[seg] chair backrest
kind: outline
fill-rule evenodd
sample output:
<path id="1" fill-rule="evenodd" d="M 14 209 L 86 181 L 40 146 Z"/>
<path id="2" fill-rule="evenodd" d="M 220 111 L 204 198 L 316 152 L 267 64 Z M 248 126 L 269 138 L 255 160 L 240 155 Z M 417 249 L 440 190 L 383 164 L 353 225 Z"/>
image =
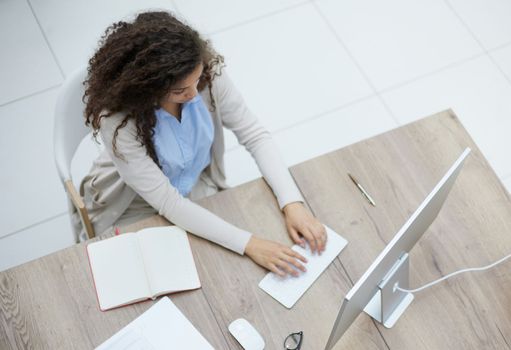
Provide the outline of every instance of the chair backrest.
<path id="1" fill-rule="evenodd" d="M 82 68 L 72 73 L 66 80 L 60 90 L 55 110 L 54 139 L 54 148 L 56 165 L 60 178 L 63 183 L 71 178 L 71 162 L 76 151 L 80 143 L 86 135 L 90 133 L 91 129 L 85 125 L 83 116 L 85 105 L 82 100 L 84 92 L 83 82 L 87 76 L 86 68 Z"/>
<path id="2" fill-rule="evenodd" d="M 94 237 L 94 230 L 83 201 L 73 184 L 71 177 L 71 162 L 76 151 L 81 142 L 92 130 L 85 125 L 84 114 L 85 105 L 82 99 L 84 92 L 83 82 L 86 78 L 86 69 L 82 68 L 71 74 L 66 80 L 60 90 L 55 109 L 54 132 L 54 148 L 55 160 L 59 176 L 63 184 L 69 200 L 69 209 L 71 222 L 77 241 L 86 238 L 80 235 L 81 230 L 76 227 L 72 218 L 72 215 L 75 209 L 79 216 L 84 230 L 88 238 Z"/>

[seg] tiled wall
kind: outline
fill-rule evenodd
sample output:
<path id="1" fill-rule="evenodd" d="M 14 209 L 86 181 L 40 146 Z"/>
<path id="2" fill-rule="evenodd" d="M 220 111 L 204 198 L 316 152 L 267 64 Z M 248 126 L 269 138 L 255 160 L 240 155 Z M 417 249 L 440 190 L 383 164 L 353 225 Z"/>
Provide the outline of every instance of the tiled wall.
<path id="1" fill-rule="evenodd" d="M 0 160 L 3 164 L 1 173 L 0 271 L 72 244 L 64 192 L 58 178 L 53 159 L 53 111 L 59 87 L 68 74 L 86 64 L 105 26 L 143 9 L 161 8 L 173 11 L 200 30 L 226 58 L 228 72 L 253 110 L 273 133 L 286 162 L 290 165 L 366 138 L 447 108 L 453 108 L 507 187 L 511 189 L 511 162 L 507 150 L 511 149 L 511 23 L 511 2 L 502 0 L 387 0 L 326 0 L 310 1 L 282 0 L 276 1 L 122 0 L 5 0 L 0 3 Z M 228 177 L 232 186 L 259 176 L 257 168 L 245 150 L 238 146 L 232 134 L 226 133 L 228 150 L 226 156 Z M 94 147 L 86 144 L 75 162 L 73 172 L 76 181 L 85 172 L 95 151 Z"/>

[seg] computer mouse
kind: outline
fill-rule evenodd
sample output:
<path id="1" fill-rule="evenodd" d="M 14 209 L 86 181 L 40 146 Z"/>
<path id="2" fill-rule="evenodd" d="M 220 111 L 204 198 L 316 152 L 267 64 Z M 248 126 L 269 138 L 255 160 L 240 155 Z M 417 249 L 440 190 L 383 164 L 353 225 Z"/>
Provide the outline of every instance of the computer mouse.
<path id="1" fill-rule="evenodd" d="M 261 350 L 265 348 L 265 343 L 263 339 L 256 329 L 244 318 L 239 318 L 234 321 L 230 324 L 228 328 L 230 332 L 239 343 L 245 350 Z"/>

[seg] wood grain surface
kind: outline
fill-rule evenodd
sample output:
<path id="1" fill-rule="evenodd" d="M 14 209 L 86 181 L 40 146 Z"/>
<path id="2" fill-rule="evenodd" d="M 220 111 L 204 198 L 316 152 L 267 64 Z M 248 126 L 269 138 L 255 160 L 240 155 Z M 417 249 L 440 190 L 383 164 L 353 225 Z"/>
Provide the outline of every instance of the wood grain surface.
<path id="1" fill-rule="evenodd" d="M 0 349 L 92 349 L 106 340 L 150 307 L 155 302 L 147 301 L 104 312 L 99 310 L 87 257 L 85 242 L 72 247 L 0 273 Z M 216 349 L 228 348 L 221 333 L 217 321 L 204 295 L 203 289 L 173 294 L 171 298 L 174 303 Z M 166 223 L 160 219 L 160 225 Z"/>
<path id="2" fill-rule="evenodd" d="M 300 164 L 290 169 L 309 206 L 320 220 L 349 240 L 348 246 L 290 311 L 257 287 L 266 272 L 249 259 L 193 235 L 189 236 L 202 285 L 202 289 L 169 295 L 175 304 L 216 349 L 242 349 L 226 329 L 231 321 L 241 317 L 250 321 L 264 337 L 268 349 L 282 349 L 284 338 L 291 332 L 304 331 L 303 350 L 323 350 L 344 296 L 431 190 L 466 146 L 473 149 L 438 218 L 411 252 L 410 276 L 413 288 L 461 268 L 485 265 L 511 252 L 511 198 L 452 111 L 446 111 Z M 100 344 L 151 306 L 152 300 L 105 312 L 99 310 L 83 243 L 0 273 L 0 349 L 90 349 Z M 491 270 L 458 276 L 417 294 L 415 300 L 393 329 L 386 329 L 364 314 L 360 315 L 334 349 L 511 349 L 511 270 L 509 262 Z M 199 204 L 230 222 L 259 236 L 291 245 L 282 214 L 270 189 L 263 180 L 259 179 L 201 200 Z M 170 224 L 157 216 L 123 228 L 125 233 L 146 227 Z M 372 207 L 348 178 L 347 172 L 354 174 L 376 201 L 376 207 Z"/>
<path id="3" fill-rule="evenodd" d="M 292 168 L 292 173 L 311 208 L 318 218 L 346 237 L 350 242 L 339 259 L 352 282 L 356 282 L 467 146 L 472 150 L 439 216 L 411 252 L 410 278 L 412 289 L 459 269 L 487 265 L 511 252 L 511 203 L 509 195 L 488 163 L 452 111 L 446 111 L 331 153 L 300 164 Z M 509 349 L 511 342 L 511 260 L 491 270 L 460 275 L 419 293 L 393 329 L 386 329 L 378 324 L 379 329 L 390 349 Z M 376 202 L 376 207 L 371 206 L 349 179 L 347 172 L 354 174 Z M 371 319 L 363 313 L 358 319 Z"/>
<path id="4" fill-rule="evenodd" d="M 268 349 L 282 349 L 284 340 L 287 335 L 294 332 L 304 331 L 303 349 L 324 349 L 339 306 L 345 293 L 349 289 L 350 283 L 338 262 L 331 265 L 318 279 L 292 309 L 287 309 L 259 288 L 258 284 L 268 272 L 246 257 L 242 257 L 205 241 L 193 246 L 198 258 L 204 291 L 225 333 L 226 338 L 234 349 L 242 349 L 227 332 L 228 324 L 239 317 L 245 318 L 254 325 L 263 336 Z M 200 201 L 202 205 L 230 222 L 259 236 L 289 245 L 292 244 L 286 230 L 283 216 L 271 191 L 264 182 L 258 180 Z M 349 348 L 378 349 L 387 349 L 380 334 L 371 322 L 361 320 L 355 329 L 356 336 L 347 338 Z"/>

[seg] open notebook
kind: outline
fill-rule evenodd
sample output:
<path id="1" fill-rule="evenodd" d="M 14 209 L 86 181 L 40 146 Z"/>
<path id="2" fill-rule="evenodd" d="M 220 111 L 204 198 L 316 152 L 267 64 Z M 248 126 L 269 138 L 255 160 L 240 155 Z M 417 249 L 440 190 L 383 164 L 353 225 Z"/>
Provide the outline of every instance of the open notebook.
<path id="1" fill-rule="evenodd" d="M 168 297 L 164 297 L 141 315 L 109 339 L 95 349 L 98 350 L 159 350 L 176 349 L 199 350 L 215 350 L 172 302 Z"/>
<path id="2" fill-rule="evenodd" d="M 148 299 L 154 299 L 158 296 L 174 292 L 199 288 L 201 286 L 186 232 L 177 226 L 147 228 L 133 233 L 123 234 L 87 245 L 87 251 L 100 308 L 102 311 Z"/>
<path id="3" fill-rule="evenodd" d="M 347 245 L 348 241 L 325 225 L 327 236 L 327 243 L 325 249 L 321 255 L 313 254 L 308 245 L 305 250 L 298 245 L 295 245 L 291 248 L 304 256 L 308 261 L 306 265 L 307 270 L 304 274 L 302 271 L 298 277 L 289 276 L 281 277 L 272 272 L 268 273 L 259 283 L 259 287 L 287 308 L 291 308 L 344 248 Z"/>

